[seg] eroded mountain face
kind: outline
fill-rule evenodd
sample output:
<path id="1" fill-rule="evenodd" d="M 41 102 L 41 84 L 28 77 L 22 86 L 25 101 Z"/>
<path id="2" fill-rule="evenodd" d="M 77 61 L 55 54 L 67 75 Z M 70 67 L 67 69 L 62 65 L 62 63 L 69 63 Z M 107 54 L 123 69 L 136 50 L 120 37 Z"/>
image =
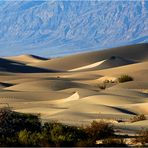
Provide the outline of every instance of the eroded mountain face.
<path id="1" fill-rule="evenodd" d="M 148 2 L 146 1 L 88 1 L 57 1 L 51 0 L 53 1 L 0 1 L 0 56 L 6 56 L 16 54 L 21 54 L 25 53 L 38 54 L 44 56 L 58 56 L 73 53 L 94 49 L 104 48 L 128 44 L 135 43 L 148 42 Z"/>

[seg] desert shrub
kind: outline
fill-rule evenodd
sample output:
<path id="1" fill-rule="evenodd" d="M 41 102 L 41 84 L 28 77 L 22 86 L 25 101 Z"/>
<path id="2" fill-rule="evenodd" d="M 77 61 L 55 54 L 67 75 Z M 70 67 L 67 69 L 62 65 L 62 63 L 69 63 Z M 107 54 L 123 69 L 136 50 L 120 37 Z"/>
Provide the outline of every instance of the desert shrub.
<path id="1" fill-rule="evenodd" d="M 106 84 L 104 83 L 105 84 L 100 84 L 97 86 L 101 89 L 106 89 Z"/>
<path id="2" fill-rule="evenodd" d="M 125 83 L 123 82 L 133 81 L 134 80 L 131 76 L 125 75 L 121 75 L 118 79 L 119 83 Z"/>
<path id="3" fill-rule="evenodd" d="M 148 145 L 148 129 L 144 129 L 140 131 L 139 132 L 136 136 L 136 138 L 132 141 L 135 143 L 141 143 L 141 145 L 146 146 L 144 145 Z"/>
<path id="4" fill-rule="evenodd" d="M 20 145 L 25 146 L 40 146 L 44 145 L 43 142 L 45 138 L 43 134 L 38 132 L 33 132 L 25 130 L 23 130 L 19 132 L 18 135 L 18 140 L 20 144 Z"/>
<path id="5" fill-rule="evenodd" d="M 135 122 L 139 121 L 146 120 L 146 116 L 143 114 L 139 115 L 136 115 L 130 119 L 131 122 Z"/>
<path id="6" fill-rule="evenodd" d="M 127 146 L 124 140 L 125 139 L 118 139 L 112 138 L 108 138 L 103 140 L 101 145 L 104 147 L 123 147 Z"/>
<path id="7" fill-rule="evenodd" d="M 111 137 L 114 133 L 113 127 L 111 124 L 101 121 L 99 122 L 93 121 L 90 126 L 84 127 L 69 126 L 56 122 L 50 122 L 42 124 L 38 116 L 36 115 L 18 113 L 10 110 L 0 110 L 0 146 L 31 146 L 37 146 L 35 147 L 42 146 L 73 146 L 95 146 L 96 144 L 96 140 Z"/>
<path id="8" fill-rule="evenodd" d="M 0 109 L 0 135 L 14 135 L 19 131 L 25 129 L 32 131 L 40 130 L 41 126 L 41 123 L 39 117 L 37 115 L 27 114 L 19 113 L 12 111 L 8 109 Z"/>
<path id="9" fill-rule="evenodd" d="M 102 139 L 110 137 L 114 135 L 114 132 L 113 125 L 109 123 L 102 121 L 99 122 L 93 121 L 90 126 L 86 127 L 85 132 L 86 130 L 86 132 L 89 137 L 89 139 L 94 140 L 92 141 L 96 142 L 96 140 Z"/>
<path id="10" fill-rule="evenodd" d="M 73 146 L 80 140 L 84 139 L 86 137 L 85 134 L 84 130 L 81 128 L 76 127 L 72 126 L 65 125 L 58 123 L 56 123 L 51 130 L 51 138 L 53 142 L 56 146 Z"/>
<path id="11" fill-rule="evenodd" d="M 18 137 L 19 141 L 22 145 L 27 146 L 28 145 L 29 147 L 30 143 L 30 138 L 31 132 L 26 130 L 22 130 L 24 131 L 20 131 L 18 134 Z"/>

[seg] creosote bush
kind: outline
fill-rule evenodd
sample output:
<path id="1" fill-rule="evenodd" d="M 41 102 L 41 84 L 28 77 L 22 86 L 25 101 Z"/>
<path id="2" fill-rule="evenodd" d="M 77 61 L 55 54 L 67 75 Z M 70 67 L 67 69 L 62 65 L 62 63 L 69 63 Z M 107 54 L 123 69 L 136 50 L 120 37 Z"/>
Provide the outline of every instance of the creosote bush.
<path id="1" fill-rule="evenodd" d="M 105 138 L 109 137 L 114 135 L 114 129 L 112 124 L 102 121 L 98 122 L 97 121 L 93 121 L 90 126 L 86 127 L 86 128 L 85 130 L 90 139 L 92 139 L 94 141 Z"/>
<path id="2" fill-rule="evenodd" d="M 129 81 L 133 81 L 134 80 L 131 76 L 127 75 L 122 75 L 118 78 L 118 82 L 121 83 L 128 82 Z"/>

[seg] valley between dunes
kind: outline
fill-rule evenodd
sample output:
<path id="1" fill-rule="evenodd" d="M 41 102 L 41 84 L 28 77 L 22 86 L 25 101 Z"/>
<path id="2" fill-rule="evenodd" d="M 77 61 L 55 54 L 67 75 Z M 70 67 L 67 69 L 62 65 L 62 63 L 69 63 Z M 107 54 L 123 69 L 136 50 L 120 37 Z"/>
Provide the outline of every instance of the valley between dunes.
<path id="1" fill-rule="evenodd" d="M 7 102 L 13 110 L 28 113 L 39 113 L 44 121 L 53 120 L 57 120 L 64 123 L 78 125 L 90 123 L 93 120 L 97 120 L 104 119 L 113 122 L 118 130 L 124 132 L 133 133 L 142 128 L 143 127 L 148 127 L 148 120 L 140 121 L 132 123 L 129 121 L 132 116 L 139 114 L 144 114 L 148 117 L 148 44 L 136 44 L 138 45 L 127 46 L 92 52 L 51 59 L 47 59 L 31 55 L 25 55 L 10 57 L 6 57 L 0 58 L 0 105 L 5 107 Z M 120 83 L 117 81 L 118 77 L 125 74 L 134 78 L 134 81 L 124 82 L 126 83 Z M 101 85 L 105 85 L 105 89 L 100 88 Z M 124 122 L 117 122 L 121 120 Z"/>

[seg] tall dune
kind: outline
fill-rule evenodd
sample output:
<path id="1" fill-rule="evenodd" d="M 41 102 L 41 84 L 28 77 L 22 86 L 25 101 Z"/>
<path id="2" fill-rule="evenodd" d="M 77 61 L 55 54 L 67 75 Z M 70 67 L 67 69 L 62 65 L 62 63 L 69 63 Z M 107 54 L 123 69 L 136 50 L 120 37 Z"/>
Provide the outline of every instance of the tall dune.
<path id="1" fill-rule="evenodd" d="M 41 57 L 34 55 L 19 55 L 17 56 L 5 57 L 5 59 L 13 60 L 14 61 L 23 63 L 27 64 L 31 63 L 35 63 L 47 60 L 46 58 Z"/>
<path id="2" fill-rule="evenodd" d="M 74 55 L 60 58 L 57 58 L 43 62 L 31 64 L 31 65 L 35 66 L 42 67 L 50 69 L 50 68 L 53 69 L 68 70 L 84 66 L 100 61 L 110 58 L 112 56 L 117 56 L 122 57 L 126 59 L 129 59 L 139 61 L 144 61 L 148 59 L 148 44 L 146 43 L 144 44 L 140 44 L 128 46 L 126 46 L 115 48 L 110 49 L 106 50 L 91 52 Z"/>

